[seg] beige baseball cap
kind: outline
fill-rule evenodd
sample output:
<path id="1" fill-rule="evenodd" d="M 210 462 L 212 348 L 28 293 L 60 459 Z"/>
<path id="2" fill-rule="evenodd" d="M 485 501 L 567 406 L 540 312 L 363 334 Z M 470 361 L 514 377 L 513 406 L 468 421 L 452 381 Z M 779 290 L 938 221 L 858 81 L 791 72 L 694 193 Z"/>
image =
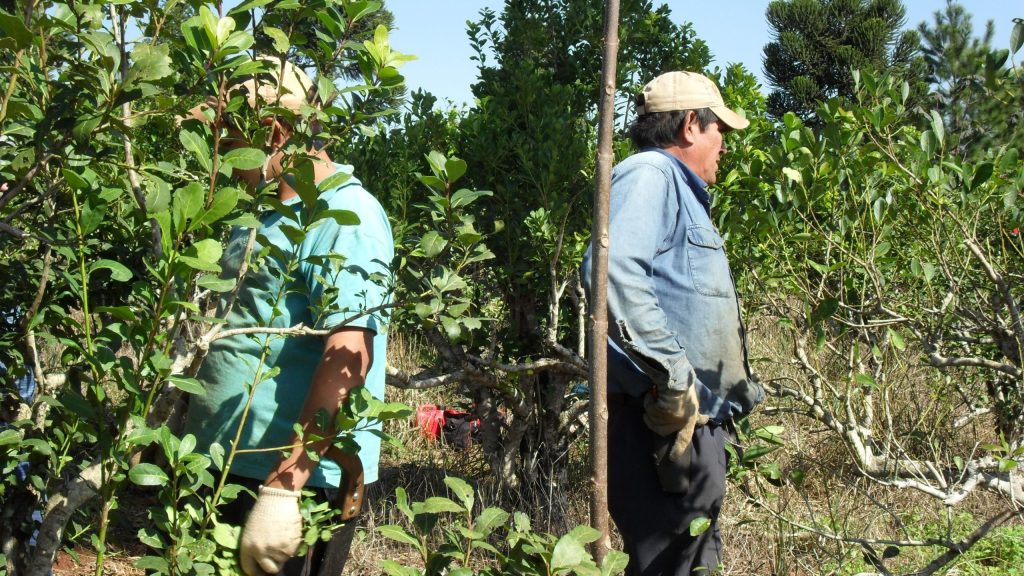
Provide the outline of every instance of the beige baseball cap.
<path id="1" fill-rule="evenodd" d="M 268 62 L 270 70 L 258 77 L 254 75 L 229 87 L 229 93 L 239 92 L 244 95 L 249 106 L 256 110 L 259 101 L 265 105 L 278 106 L 298 112 L 307 101 L 308 96 L 315 85 L 308 75 L 300 68 L 287 61 L 282 63 L 280 59 L 269 56 L 259 56 L 255 60 Z M 216 105 L 216 97 L 211 97 L 208 101 L 192 108 L 181 120 L 193 118 L 202 122 L 208 121 L 203 111 Z"/>
<path id="2" fill-rule="evenodd" d="M 701 74 L 687 71 L 674 71 L 660 75 L 645 85 L 642 94 L 643 98 L 642 103 L 637 106 L 638 115 L 657 112 L 663 112 L 709 108 L 726 125 L 731 129 L 740 130 L 750 125 L 747 119 L 725 106 L 719 90 L 713 81 Z"/>

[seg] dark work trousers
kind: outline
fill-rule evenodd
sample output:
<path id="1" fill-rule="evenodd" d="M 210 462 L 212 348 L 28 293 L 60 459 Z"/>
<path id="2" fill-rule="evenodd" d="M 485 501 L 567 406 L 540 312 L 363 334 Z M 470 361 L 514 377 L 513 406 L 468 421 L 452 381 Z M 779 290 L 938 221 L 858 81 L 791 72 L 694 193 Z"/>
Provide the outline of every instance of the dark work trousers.
<path id="1" fill-rule="evenodd" d="M 359 523 L 358 518 L 344 524 L 341 529 L 335 532 L 330 541 L 319 541 L 311 547 L 304 556 L 293 558 L 286 562 L 283 569 L 277 576 L 339 576 L 342 572 L 352 541 L 356 527 Z M 254 497 L 245 492 L 240 492 L 238 498 L 231 502 L 219 507 L 221 521 L 244 527 L 247 515 L 255 503 Z M 227 483 L 243 485 L 257 494 L 261 481 L 240 476 L 229 474 Z M 318 488 L 314 488 L 318 502 L 333 500 L 335 491 Z M 330 565 L 329 572 L 321 574 L 321 570 L 325 562 Z M 368 509 L 365 502 L 363 510 Z"/>
<path id="2" fill-rule="evenodd" d="M 683 493 L 668 493 L 662 490 L 654 463 L 654 433 L 644 424 L 642 404 L 639 400 L 610 394 L 608 434 L 608 494 L 610 514 L 623 538 L 625 551 L 630 557 L 626 576 L 689 576 L 693 574 L 709 575 L 716 573 L 722 558 L 722 543 L 717 521 L 723 501 L 728 460 L 725 443 L 735 439 L 724 426 L 712 423 L 695 429 L 691 446 L 688 450 L 693 450 L 689 492 Z M 696 538 L 690 535 L 690 522 L 701 517 L 710 518 L 711 526 Z"/>

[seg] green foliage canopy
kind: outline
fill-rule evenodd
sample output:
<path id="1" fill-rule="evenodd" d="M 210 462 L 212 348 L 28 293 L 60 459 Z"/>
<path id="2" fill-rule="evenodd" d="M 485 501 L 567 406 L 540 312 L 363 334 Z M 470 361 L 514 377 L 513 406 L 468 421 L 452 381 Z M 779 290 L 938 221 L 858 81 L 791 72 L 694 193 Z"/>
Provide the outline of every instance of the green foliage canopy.
<path id="1" fill-rule="evenodd" d="M 900 0 L 774 0 L 767 6 L 766 17 L 774 38 L 764 48 L 764 72 L 774 89 L 768 99 L 768 113 L 780 120 L 786 112 L 792 112 L 805 121 L 813 119 L 816 103 L 838 97 L 852 98 L 854 83 L 851 70 L 891 71 L 908 80 L 916 92 L 921 72 L 916 53 L 919 39 L 914 31 L 900 31 L 905 22 L 905 8 Z"/>

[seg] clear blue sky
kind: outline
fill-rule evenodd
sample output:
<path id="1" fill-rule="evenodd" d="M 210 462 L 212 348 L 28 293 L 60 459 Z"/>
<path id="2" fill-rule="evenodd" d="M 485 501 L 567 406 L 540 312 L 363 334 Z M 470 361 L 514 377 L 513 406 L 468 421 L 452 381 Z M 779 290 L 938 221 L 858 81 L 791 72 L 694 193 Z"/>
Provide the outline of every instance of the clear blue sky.
<path id="1" fill-rule="evenodd" d="M 386 4 L 396 18 L 391 43 L 396 50 L 417 55 L 418 60 L 410 62 L 402 68 L 410 89 L 423 88 L 443 100 L 448 98 L 457 104 L 472 101 L 470 85 L 476 81 L 476 62 L 469 59 L 472 54 L 466 33 L 466 20 L 478 20 L 480 10 L 487 6 L 500 15 L 504 0 L 447 0 L 440 2 L 424 0 L 388 0 Z M 739 61 L 761 78 L 761 58 L 763 46 L 771 39 L 764 16 L 768 0 L 669 0 L 661 2 L 655 0 L 655 5 L 666 3 L 671 8 L 673 21 L 692 21 L 697 35 L 707 43 L 714 58 L 712 66 L 722 66 Z M 1012 17 L 1024 17 L 1024 4 L 1017 0 L 961 0 L 961 4 L 972 14 L 976 35 L 981 33 L 987 20 L 995 20 L 995 47 L 1008 47 Z M 903 0 L 907 10 L 907 26 L 914 28 L 923 21 L 933 22 L 932 13 L 945 7 L 945 0 Z"/>

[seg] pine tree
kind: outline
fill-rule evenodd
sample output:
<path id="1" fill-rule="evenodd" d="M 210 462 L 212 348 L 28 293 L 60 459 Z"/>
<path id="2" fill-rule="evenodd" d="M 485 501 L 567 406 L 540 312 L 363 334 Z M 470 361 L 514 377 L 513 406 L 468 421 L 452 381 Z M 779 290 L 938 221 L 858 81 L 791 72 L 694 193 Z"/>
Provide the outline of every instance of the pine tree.
<path id="1" fill-rule="evenodd" d="M 919 41 L 915 31 L 901 31 L 905 23 L 905 9 L 900 0 L 774 0 L 769 5 L 765 14 L 775 38 L 764 49 L 764 74 L 775 89 L 768 97 L 768 112 L 778 118 L 790 110 L 812 124 L 816 102 L 852 95 L 854 86 L 851 70 L 895 71 L 917 84 L 923 69 L 916 53 Z"/>
<path id="2" fill-rule="evenodd" d="M 927 80 L 931 88 L 930 99 L 926 104 L 940 112 L 959 154 L 973 155 L 982 154 L 994 145 L 1012 144 L 1019 147 L 1024 141 L 1024 127 L 1021 110 L 1024 105 L 1021 77 L 1006 68 L 1007 50 L 993 48 L 994 22 L 988 21 L 981 37 L 975 37 L 971 15 L 958 3 L 949 0 L 945 9 L 934 13 L 932 24 L 921 23 L 918 28 L 922 41 L 922 55 L 927 68 Z"/>

